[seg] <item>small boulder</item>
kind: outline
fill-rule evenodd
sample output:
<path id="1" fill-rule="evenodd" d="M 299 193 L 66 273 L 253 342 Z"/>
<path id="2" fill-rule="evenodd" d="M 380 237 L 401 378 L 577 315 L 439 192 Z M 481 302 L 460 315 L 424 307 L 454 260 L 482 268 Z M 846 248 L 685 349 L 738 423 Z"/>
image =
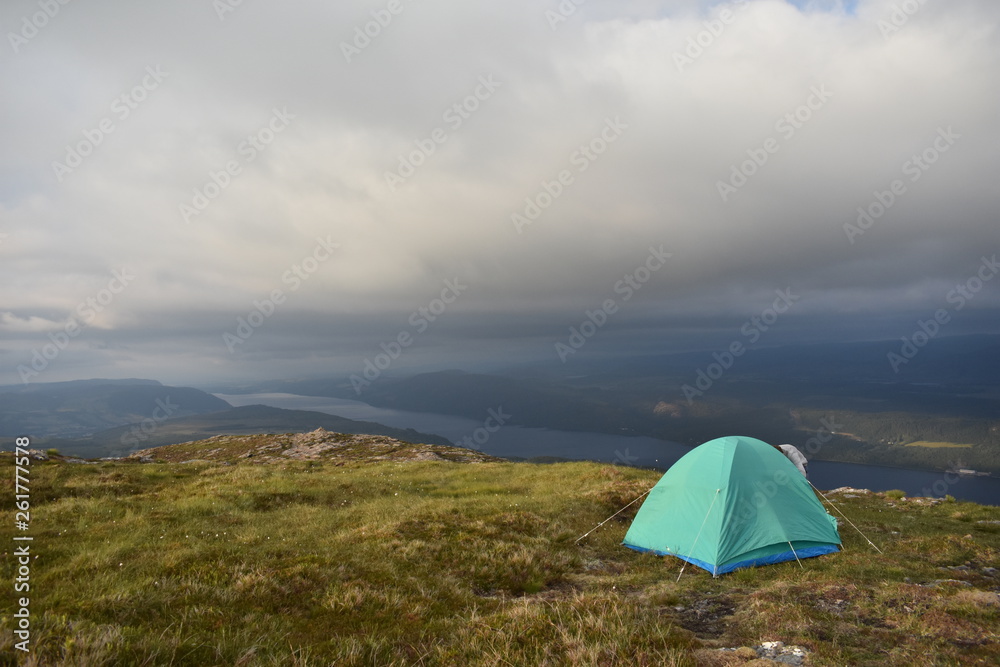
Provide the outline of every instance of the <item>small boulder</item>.
<path id="1" fill-rule="evenodd" d="M 773 642 L 764 642 L 755 649 L 758 658 L 774 661 L 780 663 L 799 666 L 804 665 L 809 652 L 805 648 L 798 646 L 786 646 L 783 642 L 777 641 Z"/>

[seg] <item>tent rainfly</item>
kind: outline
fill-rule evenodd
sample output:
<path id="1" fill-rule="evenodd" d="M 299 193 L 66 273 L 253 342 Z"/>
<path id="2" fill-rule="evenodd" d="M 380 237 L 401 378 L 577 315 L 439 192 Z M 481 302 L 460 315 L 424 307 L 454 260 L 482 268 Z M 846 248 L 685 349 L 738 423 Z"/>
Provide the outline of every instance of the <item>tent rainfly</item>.
<path id="1" fill-rule="evenodd" d="M 634 519 L 623 541 L 624 545 L 638 551 L 674 556 L 709 571 L 715 576 L 742 568 L 802 559 L 837 552 L 841 543 L 836 520 L 826 512 L 806 479 L 782 453 L 767 443 L 750 437 L 730 436 L 706 442 L 685 455 L 668 470 L 652 489 Z"/>

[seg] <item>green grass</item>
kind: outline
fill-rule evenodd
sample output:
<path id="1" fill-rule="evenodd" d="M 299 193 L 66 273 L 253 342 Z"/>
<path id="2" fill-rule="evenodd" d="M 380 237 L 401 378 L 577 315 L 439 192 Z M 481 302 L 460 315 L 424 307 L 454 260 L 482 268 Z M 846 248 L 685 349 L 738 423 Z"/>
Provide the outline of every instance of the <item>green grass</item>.
<path id="1" fill-rule="evenodd" d="M 37 558 L 32 565 L 33 652 L 30 665 L 682 665 L 741 664 L 746 658 L 713 650 L 777 640 L 806 647 L 812 664 L 978 664 L 995 660 L 1000 647 L 1000 581 L 983 575 L 980 567 L 1000 562 L 1000 525 L 977 522 L 1000 519 L 1000 509 L 965 503 L 920 506 L 874 494 L 837 502 L 885 553 L 877 554 L 850 527 L 841 528 L 846 550 L 839 554 L 737 572 L 717 579 L 690 565 L 676 584 L 681 562 L 637 553 L 619 545 L 638 504 L 579 543 L 574 540 L 656 482 L 657 473 L 588 463 L 541 465 L 502 463 L 294 461 L 272 465 L 102 463 L 97 465 L 32 462 L 32 531 Z M 4 595 L 0 659 L 12 655 L 12 594 Z M 13 512 L 5 511 L 3 541 L 9 545 Z M 13 579 L 14 563 L 4 558 L 3 580 Z M 969 583 L 921 585 L 947 578 Z M 969 571 L 942 570 L 970 562 Z M 12 493 L 11 473 L 2 482 Z"/>
<path id="2" fill-rule="evenodd" d="M 963 444 L 948 442 L 917 441 L 915 442 L 910 442 L 904 446 L 911 447 L 938 448 L 971 448 L 975 445 L 969 444 Z"/>

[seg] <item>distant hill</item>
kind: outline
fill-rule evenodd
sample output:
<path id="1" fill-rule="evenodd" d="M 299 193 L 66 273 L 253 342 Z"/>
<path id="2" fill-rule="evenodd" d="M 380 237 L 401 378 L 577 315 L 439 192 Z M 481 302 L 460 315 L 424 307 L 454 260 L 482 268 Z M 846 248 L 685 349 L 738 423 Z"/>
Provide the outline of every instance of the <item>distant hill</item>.
<path id="1" fill-rule="evenodd" d="M 58 448 L 60 452 L 89 457 L 121 456 L 135 450 L 205 439 L 221 435 L 235 435 L 265 433 L 275 434 L 310 431 L 320 428 L 341 433 L 386 436 L 408 442 L 451 446 L 451 442 L 443 437 L 407 429 L 394 428 L 371 422 L 358 421 L 318 412 L 283 409 L 260 405 L 250 405 L 212 413 L 153 422 L 129 424 L 98 432 L 86 438 L 49 440 L 44 446 Z"/>
<path id="2" fill-rule="evenodd" d="M 166 418 L 177 418 L 219 411 L 232 407 L 225 401 L 198 389 L 166 386 L 156 381 L 136 379 L 122 380 L 93 379 L 69 382 L 0 386 L 0 437 L 33 436 L 37 438 L 79 438 L 114 427 L 150 419 L 161 421 Z"/>
<path id="3" fill-rule="evenodd" d="M 747 351 L 737 358 L 727 373 L 727 377 L 765 377 L 772 380 L 796 380 L 840 384 L 845 383 L 964 388 L 1000 387 L 1000 335 L 967 335 L 963 336 L 941 336 L 931 340 L 906 362 L 893 367 L 887 358 L 890 353 L 899 354 L 904 342 L 898 338 L 887 340 L 766 346 L 766 337 L 757 346 L 747 345 Z M 506 375 L 549 379 L 559 381 L 569 378 L 619 378 L 668 377 L 690 381 L 696 370 L 714 361 L 713 354 L 725 352 L 726 343 L 694 351 L 633 353 L 629 349 L 614 355 L 578 354 L 564 365 L 553 355 L 550 363 L 519 364 L 509 368 Z M 749 343 L 748 339 L 734 331 L 733 341 Z"/>
<path id="4" fill-rule="evenodd" d="M 502 407 L 504 413 L 512 415 L 510 423 L 525 426 L 577 431 L 617 433 L 655 425 L 652 416 L 620 402 L 620 396 L 580 389 L 545 380 L 470 373 L 454 370 L 448 370 L 398 378 L 385 377 L 379 379 L 358 396 L 347 379 L 271 381 L 255 386 L 252 391 L 279 392 L 310 396 L 324 396 L 360 400 L 375 406 L 418 412 L 430 412 L 464 417 L 476 420 L 484 419 L 488 410 Z M 237 393 L 234 388 L 228 387 L 228 392 Z"/>
<path id="5" fill-rule="evenodd" d="M 137 449 L 178 443 L 229 434 L 301 432 L 322 428 L 343 433 L 383 435 L 405 441 L 449 446 L 451 442 L 440 436 L 348 419 L 323 413 L 281 409 L 257 405 L 234 408 L 227 402 L 200 389 L 162 385 L 159 381 L 143 379 L 93 379 L 67 382 L 0 386 L 0 440 L 29 435 L 37 445 L 59 449 L 64 453 L 88 457 L 122 456 Z"/>
<path id="6" fill-rule="evenodd" d="M 902 341 L 801 345 L 750 349 L 737 358 L 717 360 L 720 350 L 668 354 L 579 357 L 568 364 L 538 364 L 503 376 L 447 371 L 377 379 L 358 396 L 347 378 L 270 381 L 251 387 L 227 387 L 228 392 L 255 391 L 359 399 L 377 407 L 452 415 L 481 420 L 489 409 L 502 406 L 509 424 L 572 431 L 652 436 L 693 446 L 717 437 L 739 433 L 771 442 L 788 442 L 801 446 L 818 435 L 823 446 L 809 454 L 817 459 L 940 470 L 959 467 L 1000 473 L 1000 335 L 935 338 L 895 372 L 887 355 L 899 352 Z M 919 442 L 943 443 L 941 447 L 906 447 Z M 685 387 L 695 387 L 699 392 L 686 394 Z"/>

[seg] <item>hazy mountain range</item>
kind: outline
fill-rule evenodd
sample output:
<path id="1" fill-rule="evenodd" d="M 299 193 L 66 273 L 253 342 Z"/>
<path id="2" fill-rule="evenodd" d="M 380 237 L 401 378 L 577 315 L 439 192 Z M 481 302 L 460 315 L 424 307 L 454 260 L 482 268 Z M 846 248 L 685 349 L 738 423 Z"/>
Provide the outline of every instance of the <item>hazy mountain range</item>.
<path id="1" fill-rule="evenodd" d="M 902 364 L 896 373 L 889 358 L 900 351 L 903 341 L 779 347 L 747 350 L 737 357 L 727 358 L 722 350 L 670 355 L 583 359 L 578 363 L 513 367 L 501 375 L 444 371 L 402 376 L 382 375 L 359 393 L 350 377 L 285 380 L 227 386 L 229 393 L 266 391 L 357 399 L 376 406 L 481 419 L 488 409 L 502 406 L 514 425 L 617 434 L 642 434 L 692 445 L 735 433 L 802 445 L 819 437 L 823 448 L 814 453 L 818 458 L 942 469 L 965 466 L 986 470 L 1000 470 L 1000 336 L 945 337 L 915 351 L 920 363 Z"/>
<path id="2" fill-rule="evenodd" d="M 225 401 L 199 389 L 163 385 L 156 381 L 139 379 L 117 380 L 94 379 L 72 382 L 0 387 L 0 440 L 30 435 L 34 446 L 54 447 L 65 453 L 90 457 L 119 456 L 138 449 L 201 439 L 222 434 L 278 433 L 311 431 L 321 427 L 338 433 L 384 435 L 411 442 L 447 445 L 452 444 L 444 437 L 311 411 L 288 410 L 259 405 L 235 408 Z"/>
<path id="3" fill-rule="evenodd" d="M 27 434 L 68 452 L 96 457 L 223 434 L 302 432 L 320 427 L 343 433 L 368 433 L 433 444 L 450 444 L 444 437 L 321 413 L 253 405 L 236 408 L 205 390 L 223 393 L 279 392 L 360 400 L 378 407 L 444 414 L 482 420 L 490 409 L 502 408 L 513 425 L 621 435 L 645 435 L 692 445 L 720 436 L 737 434 L 813 447 L 812 458 L 938 469 L 963 467 L 1000 472 L 1000 336 L 944 338 L 917 352 L 921 362 L 895 372 L 889 360 L 901 343 L 886 342 L 752 349 L 731 357 L 721 351 L 638 357 L 596 358 L 569 365 L 512 367 L 502 374 L 469 373 L 457 370 L 382 376 L 362 388 L 349 376 L 275 380 L 197 388 L 165 386 L 153 380 L 98 380 L 0 387 L 0 438 Z"/>

